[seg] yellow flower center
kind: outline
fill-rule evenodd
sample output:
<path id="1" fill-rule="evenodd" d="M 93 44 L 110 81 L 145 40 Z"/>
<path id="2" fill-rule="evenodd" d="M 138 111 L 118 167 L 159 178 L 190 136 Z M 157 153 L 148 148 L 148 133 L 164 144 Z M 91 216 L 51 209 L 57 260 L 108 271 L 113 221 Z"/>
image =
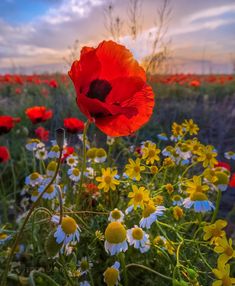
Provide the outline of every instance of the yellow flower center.
<path id="1" fill-rule="evenodd" d="M 89 269 L 89 261 L 88 263 L 87 259 L 82 259 L 81 262 L 80 267 L 81 265 L 81 270 L 83 271 Z"/>
<path id="2" fill-rule="evenodd" d="M 62 219 L 62 223 L 61 225 L 62 229 L 65 233 L 65 234 L 69 235 L 75 233 L 76 229 L 77 229 L 77 225 L 75 220 L 71 217 L 65 217 Z"/>
<path id="3" fill-rule="evenodd" d="M 75 168 L 74 168 L 72 172 L 73 175 L 77 177 L 77 175 L 78 177 L 80 173 L 79 169 Z"/>
<path id="4" fill-rule="evenodd" d="M 106 153 L 104 149 L 100 148 L 101 149 L 97 149 L 96 152 L 95 156 L 99 158 L 105 157 L 106 155 Z"/>
<path id="5" fill-rule="evenodd" d="M 212 158 L 212 154 L 206 154 L 206 158 L 207 160 L 211 160 Z"/>
<path id="6" fill-rule="evenodd" d="M 126 238 L 126 230 L 123 225 L 119 222 L 111 222 L 107 227 L 105 231 L 105 239 L 110 243 L 116 244 L 124 242 Z"/>
<path id="7" fill-rule="evenodd" d="M 152 204 L 148 204 L 143 211 L 142 216 L 145 218 L 150 216 L 150 215 L 156 211 L 156 209 L 154 205 Z"/>
<path id="8" fill-rule="evenodd" d="M 47 170 L 51 171 L 55 171 L 57 166 L 57 163 L 55 161 L 52 161 L 48 164 L 47 169 Z"/>
<path id="9" fill-rule="evenodd" d="M 222 286 L 231 286 L 232 285 L 230 277 L 226 276 L 222 278 L 222 284 L 223 282 Z"/>
<path id="10" fill-rule="evenodd" d="M 105 283 L 109 286 L 114 286 L 116 283 L 117 282 L 119 273 L 117 269 L 110 267 L 104 272 L 104 279 Z"/>
<path id="11" fill-rule="evenodd" d="M 150 158 L 155 157 L 156 152 L 154 151 L 156 150 L 150 149 L 148 153 L 148 155 Z"/>
<path id="12" fill-rule="evenodd" d="M 32 196 L 38 196 L 39 192 L 37 190 L 33 190 L 32 192 Z"/>
<path id="13" fill-rule="evenodd" d="M 50 194 L 51 193 L 54 191 L 54 186 L 52 185 L 50 185 L 46 192 Z"/>
<path id="14" fill-rule="evenodd" d="M 35 180 L 39 178 L 39 174 L 36 172 L 35 172 L 31 174 L 30 177 L 31 180 Z"/>
<path id="15" fill-rule="evenodd" d="M 228 248 L 226 248 L 224 253 L 228 256 L 230 257 L 233 256 L 233 252 L 234 252 L 232 247 L 228 246 L 226 247 Z"/>
<path id="16" fill-rule="evenodd" d="M 141 202 L 143 199 L 143 194 L 141 193 L 137 193 L 137 195 L 136 193 L 134 198 L 136 202 Z"/>
<path id="17" fill-rule="evenodd" d="M 97 156 L 96 155 L 97 148 L 92 148 L 88 150 L 87 153 L 87 157 L 91 159 L 93 159 Z"/>
<path id="18" fill-rule="evenodd" d="M 104 177 L 104 181 L 106 184 L 110 184 L 112 180 L 111 176 L 108 175 Z"/>
<path id="19" fill-rule="evenodd" d="M 60 146 L 56 145 L 52 147 L 52 151 L 57 152 L 59 152 L 59 147 Z"/>
<path id="20" fill-rule="evenodd" d="M 217 228 L 215 228 L 211 230 L 211 233 L 213 237 L 220 237 L 222 233 L 223 232 L 219 229 Z"/>
<path id="21" fill-rule="evenodd" d="M 71 164 L 73 164 L 75 162 L 74 158 L 69 158 L 68 162 Z"/>
<path id="22" fill-rule="evenodd" d="M 140 167 L 138 166 L 136 166 L 133 168 L 135 173 L 139 173 L 140 171 Z"/>
<path id="23" fill-rule="evenodd" d="M 144 234 L 142 229 L 140 228 L 134 228 L 132 231 L 132 235 L 135 240 L 141 240 L 142 239 Z"/>
<path id="24" fill-rule="evenodd" d="M 202 192 L 202 186 L 201 185 L 197 185 L 195 189 L 196 192 Z"/>
<path id="25" fill-rule="evenodd" d="M 190 195 L 190 199 L 193 201 L 205 201 L 209 199 L 207 197 L 204 193 L 200 192 L 195 192 Z"/>
<path id="26" fill-rule="evenodd" d="M 156 166 L 151 166 L 150 170 L 152 174 L 156 174 L 158 171 L 158 167 Z"/>
<path id="27" fill-rule="evenodd" d="M 116 220 L 120 219 L 121 215 L 120 211 L 118 210 L 113 210 L 111 214 L 112 218 L 114 218 Z"/>
<path id="28" fill-rule="evenodd" d="M 5 240 L 3 239 L 7 238 L 8 235 L 4 233 L 0 233 L 0 240 Z"/>

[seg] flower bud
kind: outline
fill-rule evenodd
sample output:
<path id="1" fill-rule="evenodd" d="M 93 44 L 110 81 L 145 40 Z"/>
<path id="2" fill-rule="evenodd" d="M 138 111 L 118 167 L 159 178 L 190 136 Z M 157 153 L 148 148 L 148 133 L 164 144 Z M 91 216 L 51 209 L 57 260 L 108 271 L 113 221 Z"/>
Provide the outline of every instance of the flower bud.
<path id="1" fill-rule="evenodd" d="M 60 148 L 61 149 L 63 149 L 65 138 L 65 130 L 63 128 L 60 128 L 56 129 L 56 141 L 58 145 Z"/>

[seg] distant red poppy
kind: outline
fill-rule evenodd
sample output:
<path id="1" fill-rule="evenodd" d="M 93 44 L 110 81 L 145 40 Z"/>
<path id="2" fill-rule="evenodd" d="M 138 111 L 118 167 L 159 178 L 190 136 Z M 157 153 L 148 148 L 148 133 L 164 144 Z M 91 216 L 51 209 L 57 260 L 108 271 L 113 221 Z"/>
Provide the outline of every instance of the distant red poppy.
<path id="1" fill-rule="evenodd" d="M 190 86 L 195 87 L 199 87 L 201 85 L 199 80 L 193 80 L 190 82 Z"/>
<path id="2" fill-rule="evenodd" d="M 5 134 L 3 133 L 8 133 L 15 125 L 17 123 L 21 121 L 21 119 L 19 118 L 14 118 L 10 116 L 0 116 L 0 135 Z"/>
<path id="3" fill-rule="evenodd" d="M 66 146 L 63 151 L 62 161 L 64 161 L 68 156 L 73 154 L 75 150 L 74 151 L 74 147 L 70 146 Z"/>
<path id="4" fill-rule="evenodd" d="M 10 155 L 8 150 L 7 147 L 3 146 L 0 146 L 0 163 L 8 161 L 10 159 Z"/>
<path id="5" fill-rule="evenodd" d="M 82 132 L 84 128 L 84 122 L 76 118 L 67 118 L 65 119 L 64 120 L 64 126 L 69 133 L 75 133 L 73 134 L 80 132 Z"/>
<path id="6" fill-rule="evenodd" d="M 230 180 L 229 186 L 231 187 L 235 187 L 235 173 L 233 173 Z"/>
<path id="7" fill-rule="evenodd" d="M 26 114 L 33 124 L 37 124 L 38 123 L 43 122 L 51 118 L 53 114 L 52 110 L 46 110 L 46 107 L 44 106 L 33 106 L 35 107 L 27 108 L 25 112 Z"/>
<path id="8" fill-rule="evenodd" d="M 220 161 L 214 166 L 217 167 L 222 167 L 228 170 L 229 172 L 231 169 L 231 168 L 230 164 L 229 164 L 225 162 Z"/>
<path id="9" fill-rule="evenodd" d="M 45 127 L 39 126 L 35 131 L 36 136 L 41 140 L 44 141 L 48 141 L 49 137 L 49 131 L 44 128 Z"/>
<path id="10" fill-rule="evenodd" d="M 146 73 L 133 57 L 130 51 L 123 46 L 111 41 L 102 41 L 97 48 L 84 47 L 81 52 L 80 60 L 73 63 L 69 75 L 73 82 L 76 90 L 78 106 L 83 114 L 87 116 L 90 121 L 94 121 L 97 127 L 109 136 L 124 136 L 129 135 L 137 130 L 147 122 L 152 114 L 154 103 L 154 95 L 151 87 L 146 84 Z"/>

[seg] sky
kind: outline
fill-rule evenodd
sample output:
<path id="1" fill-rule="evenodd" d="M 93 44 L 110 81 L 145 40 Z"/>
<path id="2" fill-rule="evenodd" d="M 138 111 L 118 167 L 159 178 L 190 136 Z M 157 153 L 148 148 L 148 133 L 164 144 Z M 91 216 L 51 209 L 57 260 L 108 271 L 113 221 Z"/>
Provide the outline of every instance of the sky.
<path id="1" fill-rule="evenodd" d="M 112 1 L 114 17 L 119 16 L 122 24 L 119 41 L 131 50 L 136 58 L 140 60 L 151 53 L 153 40 L 158 28 L 158 22 L 157 11 L 162 4 L 162 0 L 139 0 L 141 6 L 138 13 L 139 31 L 138 36 L 134 41 L 130 34 L 128 14 L 129 15 L 130 0 L 9 0 L 0 0 L 0 73 L 13 72 L 29 73 L 38 72 L 66 72 L 69 68 L 64 59 L 69 57 L 69 46 L 73 46 L 75 40 L 79 41 L 76 57 L 79 58 L 79 49 L 84 46 L 97 46 L 100 41 L 110 38 L 110 34 L 105 25 L 104 12 Z M 232 73 L 235 65 L 235 0 L 171 0 L 170 4 L 171 12 L 167 31 L 164 40 L 168 43 L 170 72 L 201 73 Z"/>

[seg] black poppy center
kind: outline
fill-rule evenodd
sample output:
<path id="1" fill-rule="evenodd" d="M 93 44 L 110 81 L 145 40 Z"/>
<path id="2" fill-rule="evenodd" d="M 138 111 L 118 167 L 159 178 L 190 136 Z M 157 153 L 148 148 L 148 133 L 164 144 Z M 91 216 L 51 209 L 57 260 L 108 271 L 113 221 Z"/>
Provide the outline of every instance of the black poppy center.
<path id="1" fill-rule="evenodd" d="M 106 80 L 96 79 L 91 82 L 88 93 L 87 92 L 87 97 L 92 98 L 98 99 L 99 100 L 103 102 L 105 102 L 106 97 L 107 97 L 110 92 L 112 88 L 111 84 Z"/>

